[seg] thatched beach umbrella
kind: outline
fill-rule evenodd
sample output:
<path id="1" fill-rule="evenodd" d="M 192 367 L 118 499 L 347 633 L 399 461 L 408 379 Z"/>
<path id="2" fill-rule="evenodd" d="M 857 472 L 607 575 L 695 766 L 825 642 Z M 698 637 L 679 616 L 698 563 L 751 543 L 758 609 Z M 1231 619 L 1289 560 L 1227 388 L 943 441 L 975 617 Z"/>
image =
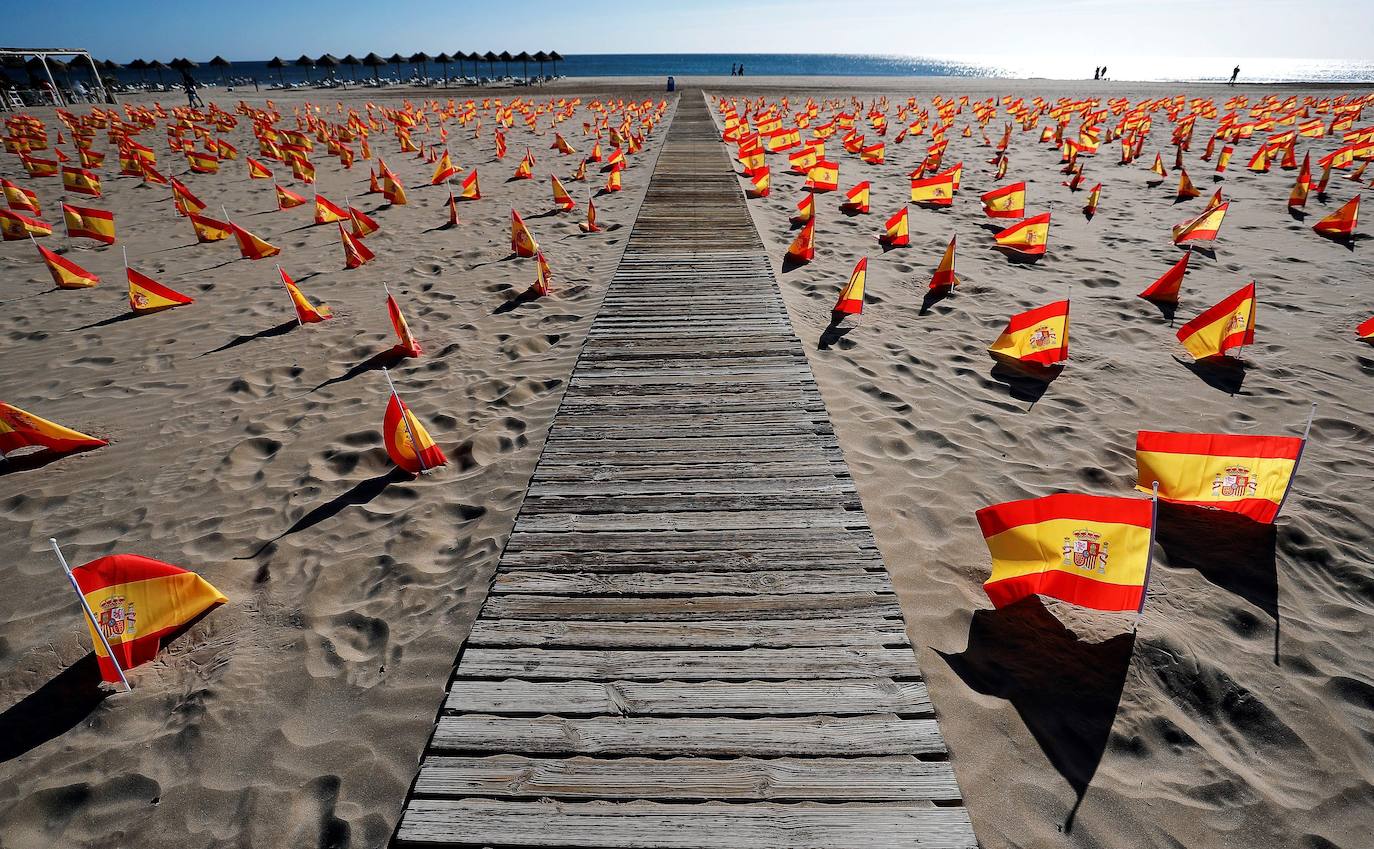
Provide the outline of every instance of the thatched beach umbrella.
<path id="1" fill-rule="evenodd" d="M 307 79 L 307 82 L 311 82 L 310 68 L 314 67 L 316 63 L 314 59 L 306 55 L 302 54 L 293 64 L 298 67 L 304 68 Z"/>
<path id="2" fill-rule="evenodd" d="M 356 68 L 362 63 L 352 54 L 348 54 L 341 60 L 341 64 L 351 67 L 350 68 L 352 80 L 356 82 Z"/>
<path id="3" fill-rule="evenodd" d="M 399 74 L 401 65 L 405 63 L 407 60 L 398 53 L 393 53 L 393 55 L 387 59 L 388 62 L 397 66 L 396 77 L 399 81 Z"/>
<path id="4" fill-rule="evenodd" d="M 453 62 L 453 58 L 446 53 L 442 52 L 432 59 L 444 68 L 444 84 L 447 88 L 449 81 L 448 66 Z"/>
<path id="5" fill-rule="evenodd" d="M 163 85 L 163 71 L 170 70 L 169 66 L 160 60 L 155 60 L 147 66 L 157 72 L 159 86 Z"/>
<path id="6" fill-rule="evenodd" d="M 100 71 L 101 85 L 104 86 L 106 80 L 111 80 L 118 81 L 118 71 L 124 67 L 114 61 L 108 59 L 96 64 Z"/>
<path id="7" fill-rule="evenodd" d="M 512 55 L 507 51 L 502 51 L 498 57 L 505 65 L 505 76 L 510 77 L 510 63 L 513 59 Z"/>
<path id="8" fill-rule="evenodd" d="M 420 69 L 419 77 L 422 81 L 427 79 L 427 64 L 432 58 L 423 52 L 417 52 L 410 57 L 408 61 L 414 65 L 418 65 Z"/>
<path id="9" fill-rule="evenodd" d="M 279 75 L 279 80 L 284 86 L 284 68 L 286 64 L 280 57 L 275 56 L 266 65 L 267 68 L 277 70 Z"/>
<path id="10" fill-rule="evenodd" d="M 362 63 L 365 67 L 371 67 L 374 72 L 374 79 L 379 80 L 379 69 L 387 64 L 386 60 L 375 53 L 369 53 L 363 58 Z"/>
<path id="11" fill-rule="evenodd" d="M 522 63 L 525 81 L 529 82 L 528 71 L 528 63 L 533 59 L 527 51 L 523 51 L 512 59 Z"/>
<path id="12" fill-rule="evenodd" d="M 489 64 L 489 72 L 492 77 L 494 77 L 494 64 L 499 57 L 489 49 L 481 58 Z"/>
<path id="13" fill-rule="evenodd" d="M 544 63 L 549 60 L 548 54 L 541 50 L 534 54 L 533 59 L 539 63 L 540 70 L 539 75 L 542 79 L 544 76 Z"/>
<path id="14" fill-rule="evenodd" d="M 327 53 L 321 56 L 315 63 L 320 67 L 327 68 L 329 76 L 332 77 L 336 68 L 340 65 L 340 60 L 336 57 Z"/>
<path id="15" fill-rule="evenodd" d="M 221 84 L 226 86 L 225 77 L 225 70 L 231 66 L 231 63 L 220 56 L 216 54 L 207 64 L 211 67 L 219 68 Z"/>
<path id="16" fill-rule="evenodd" d="M 146 82 L 146 71 L 149 66 L 148 62 L 139 58 L 137 58 L 128 63 L 127 69 L 139 71 L 140 81 Z"/>
<path id="17" fill-rule="evenodd" d="M 549 59 L 554 65 L 554 71 L 553 69 L 554 76 L 558 76 L 557 62 L 563 61 L 563 57 L 556 51 L 550 51 L 549 55 Z"/>

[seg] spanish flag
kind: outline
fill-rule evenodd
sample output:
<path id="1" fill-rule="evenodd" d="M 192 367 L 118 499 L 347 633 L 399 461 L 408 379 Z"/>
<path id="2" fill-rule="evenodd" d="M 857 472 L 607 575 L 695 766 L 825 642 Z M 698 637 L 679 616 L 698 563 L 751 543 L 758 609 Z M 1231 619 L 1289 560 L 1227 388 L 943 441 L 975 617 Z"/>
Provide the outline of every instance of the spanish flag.
<path id="1" fill-rule="evenodd" d="M 885 233 L 879 236 L 879 243 L 886 247 L 900 247 L 909 245 L 909 222 L 908 207 L 905 205 L 885 222 Z"/>
<path id="2" fill-rule="evenodd" d="M 61 170 L 64 189 L 70 192 L 98 197 L 101 196 L 100 176 L 89 170 L 64 165 Z"/>
<path id="3" fill-rule="evenodd" d="M 1299 174 L 1288 199 L 1288 209 L 1302 209 L 1305 205 L 1311 186 L 1310 153 L 1306 153 Z"/>
<path id="4" fill-rule="evenodd" d="M 837 314 L 862 314 L 867 265 L 867 258 L 863 257 L 858 261 L 839 297 L 833 311 Z"/>
<path id="5" fill-rule="evenodd" d="M 586 177 L 586 168 L 587 160 L 584 159 L 580 161 L 578 166 L 572 174 L 570 179 L 573 181 L 585 181 Z"/>
<path id="6" fill-rule="evenodd" d="M 1051 217 L 1051 213 L 1043 213 L 1024 220 L 995 234 L 996 247 L 1003 248 L 1025 256 L 1036 256 L 1043 255 L 1047 248 L 1048 231 Z"/>
<path id="7" fill-rule="evenodd" d="M 785 257 L 793 262 L 804 263 L 810 262 L 814 257 L 814 232 L 815 218 L 807 221 L 789 246 Z"/>
<path id="8" fill-rule="evenodd" d="M 796 224 L 804 223 L 811 220 L 814 216 L 814 212 L 815 204 L 814 195 L 810 193 L 804 193 L 796 205 L 797 212 L 790 219 L 791 223 Z"/>
<path id="9" fill-rule="evenodd" d="M 556 207 L 563 211 L 572 211 L 577 205 L 556 175 L 550 175 L 553 198 Z"/>
<path id="10" fill-rule="evenodd" d="M 951 206 L 955 187 L 953 171 L 947 171 L 928 178 L 911 180 L 911 201 L 918 204 L 929 206 Z"/>
<path id="11" fill-rule="evenodd" d="M 607 193 L 614 193 L 622 190 L 622 172 L 618 170 L 613 170 L 607 174 L 607 180 L 605 185 L 602 190 Z"/>
<path id="12" fill-rule="evenodd" d="M 451 189 L 448 194 L 448 198 L 445 203 L 448 213 L 449 219 L 446 225 L 446 229 L 456 227 L 459 223 L 456 201 Z"/>
<path id="13" fill-rule="evenodd" d="M 30 177 L 38 178 L 56 176 L 59 170 L 59 165 L 58 161 L 34 157 L 21 153 L 20 158 L 22 163 Z"/>
<path id="14" fill-rule="evenodd" d="M 230 238 L 233 234 L 232 225 L 207 216 L 192 213 L 188 216 L 193 226 L 198 242 L 203 243 L 218 241 Z"/>
<path id="15" fill-rule="evenodd" d="M 398 338 L 398 344 L 392 348 L 392 352 L 398 355 L 414 358 L 420 357 L 423 352 L 421 347 L 412 334 L 405 318 L 395 298 L 387 291 L 387 307 L 389 319 Z"/>
<path id="16" fill-rule="evenodd" d="M 1215 240 L 1230 203 L 1225 202 L 1217 206 L 1211 207 L 1196 217 L 1175 226 L 1172 231 L 1174 244 L 1179 245 L 1189 241 L 1211 241 Z"/>
<path id="17" fill-rule="evenodd" d="M 1258 522 L 1271 523 L 1276 519 L 1297 468 L 1305 443 L 1304 439 L 1295 437 L 1140 431 L 1136 440 L 1137 489 L 1150 492 L 1153 482 L 1159 481 L 1159 498 L 1174 503 L 1215 508 L 1244 515 Z"/>
<path id="18" fill-rule="evenodd" d="M 280 253 L 280 248 L 270 244 L 243 228 L 230 222 L 230 226 L 234 232 L 242 257 L 252 260 L 257 260 L 275 256 Z"/>
<path id="19" fill-rule="evenodd" d="M 475 169 L 464 178 L 461 184 L 461 191 L 458 197 L 464 200 L 481 200 L 481 194 L 478 179 L 478 173 Z"/>
<path id="20" fill-rule="evenodd" d="M 382 192 L 385 199 L 390 205 L 406 205 L 408 200 L 403 186 L 389 171 L 383 175 L 383 188 Z"/>
<path id="21" fill-rule="evenodd" d="M 1224 145 L 1218 157 L 1217 167 L 1214 172 L 1218 175 L 1224 173 L 1234 152 L 1234 147 L 1231 145 Z"/>
<path id="22" fill-rule="evenodd" d="M 0 178 L 0 186 L 3 190 L 7 203 L 11 209 L 23 211 L 35 215 L 42 215 L 35 192 L 31 190 L 23 188 L 8 180 Z"/>
<path id="23" fill-rule="evenodd" d="M 86 207 L 79 207 L 63 203 L 62 208 L 65 223 L 69 236 L 73 238 L 88 238 L 106 244 L 113 244 L 116 240 L 114 216 L 112 212 Z"/>
<path id="24" fill-rule="evenodd" d="M 107 441 L 64 427 L 6 403 L 0 402 L 0 457 L 26 447 L 43 447 L 55 453 L 67 453 L 95 448 L 107 445 Z"/>
<path id="25" fill-rule="evenodd" d="M 1374 316 L 1357 326 L 1357 337 L 1362 340 L 1367 342 L 1374 343 Z"/>
<path id="26" fill-rule="evenodd" d="M 125 268 L 128 283 L 130 310 L 138 315 L 194 303 L 192 298 L 166 287 L 132 268 Z"/>
<path id="27" fill-rule="evenodd" d="M 1177 304 L 1181 285 L 1187 270 L 1192 250 L 1187 250 L 1173 266 L 1137 296 L 1143 299 L 1164 303 Z"/>
<path id="28" fill-rule="evenodd" d="M 817 162 L 819 158 L 815 148 L 811 146 L 807 146 L 800 151 L 789 155 L 789 164 L 793 173 L 804 174 L 808 174 L 810 170 Z"/>
<path id="29" fill-rule="evenodd" d="M 3 233 L 3 240 L 8 241 L 26 239 L 31 235 L 36 237 L 51 235 L 52 231 L 51 225 L 39 219 L 30 217 L 12 210 L 0 209 L 0 233 Z"/>
<path id="30" fill-rule="evenodd" d="M 751 181 L 751 185 L 748 191 L 748 196 L 752 198 L 759 198 L 768 197 L 771 191 L 771 175 L 769 167 L 765 165 L 751 171 L 748 175 Z"/>
<path id="31" fill-rule="evenodd" d="M 532 257 L 538 252 L 539 248 L 519 214 L 512 208 L 511 213 L 511 250 L 514 255 L 521 257 Z"/>
<path id="32" fill-rule="evenodd" d="M 1195 186 L 1190 179 L 1185 169 L 1180 169 L 1180 180 L 1176 195 L 1176 200 L 1181 201 L 1199 197 L 1201 193 Z"/>
<path id="33" fill-rule="evenodd" d="M 192 212 L 201 213 L 207 205 L 194 195 L 185 185 L 175 178 L 170 179 L 173 190 L 174 205 L 178 213 L 184 216 Z"/>
<path id="34" fill-rule="evenodd" d="M 187 150 L 186 155 L 190 169 L 193 173 L 208 174 L 218 173 L 220 160 L 214 153 Z"/>
<path id="35" fill-rule="evenodd" d="M 74 262 L 59 255 L 39 245 L 36 245 L 57 287 L 63 289 L 74 289 L 94 287 L 100 282 L 100 277 L 82 268 Z"/>
<path id="36" fill-rule="evenodd" d="M 349 206 L 348 213 L 352 222 L 352 229 L 351 234 L 357 239 L 361 239 L 379 230 L 379 224 L 362 210 Z"/>
<path id="37" fill-rule="evenodd" d="M 284 210 L 304 204 L 308 202 L 306 198 L 277 184 L 274 184 L 275 192 L 279 210 Z"/>
<path id="38" fill-rule="evenodd" d="M 593 202 L 589 197 L 587 212 L 587 220 L 578 224 L 579 228 L 582 232 L 587 233 L 600 232 L 602 228 L 599 227 L 596 221 L 596 214 Z"/>
<path id="39" fill-rule="evenodd" d="M 992 573 L 983 586 L 994 607 L 1002 608 L 1032 595 L 1045 595 L 1083 607 L 1107 611 L 1140 611 L 1144 602 L 1144 589 L 1150 567 L 1154 501 L 1064 493 L 1035 499 L 1008 502 L 983 508 L 975 514 L 992 558 Z"/>
<path id="40" fill-rule="evenodd" d="M 1320 235 L 1339 240 L 1350 239 L 1353 235 L 1356 227 L 1361 196 L 1357 195 L 1335 212 L 1325 217 L 1316 223 L 1312 229 Z"/>
<path id="41" fill-rule="evenodd" d="M 118 669 L 128 669 L 154 659 L 165 641 L 196 621 L 208 611 L 228 601 L 217 589 L 194 573 L 150 558 L 132 554 L 117 554 L 99 558 L 73 569 L 72 574 L 96 622 L 88 622 L 101 675 L 106 683 L 119 683 L 121 679 Z M 106 652 L 104 642 L 109 643 L 113 659 Z"/>
<path id="42" fill-rule="evenodd" d="M 957 234 L 952 237 L 936 270 L 929 284 L 929 289 L 954 289 L 960 282 L 955 273 L 955 255 L 957 243 Z"/>
<path id="43" fill-rule="evenodd" d="M 512 178 L 518 180 L 529 179 L 533 177 L 533 172 L 534 160 L 528 149 L 525 156 L 520 162 Z"/>
<path id="44" fill-rule="evenodd" d="M 1086 217 L 1090 220 L 1096 214 L 1099 203 L 1102 185 L 1098 182 L 1089 192 L 1083 211 Z"/>
<path id="45" fill-rule="evenodd" d="M 1163 163 L 1161 154 L 1157 153 L 1156 158 L 1154 162 L 1149 170 L 1161 178 L 1167 177 L 1167 171 L 1166 171 Z"/>
<path id="46" fill-rule="evenodd" d="M 1233 348 L 1253 344 L 1255 327 L 1256 290 L 1253 281 L 1178 329 L 1177 337 L 1195 359 L 1200 360 L 1210 357 L 1224 355 Z"/>
<path id="47" fill-rule="evenodd" d="M 841 205 L 842 210 L 855 213 L 868 214 L 870 210 L 870 181 L 863 181 L 846 192 L 846 199 Z"/>
<path id="48" fill-rule="evenodd" d="M 431 179 L 431 185 L 438 185 L 444 183 L 457 174 L 459 169 L 453 165 L 448 149 L 445 149 L 443 154 L 439 160 Z"/>
<path id="49" fill-rule="evenodd" d="M 551 292 L 551 284 L 552 276 L 550 267 L 542 251 L 536 253 L 536 279 L 531 290 L 539 297 L 548 296 Z"/>
<path id="50" fill-rule="evenodd" d="M 278 267 L 279 273 L 293 303 L 300 324 L 322 322 L 333 317 L 331 309 L 327 305 L 321 304 L 316 305 L 311 303 L 299 289 L 292 279 L 284 270 Z"/>
<path id="51" fill-rule="evenodd" d="M 805 189 L 817 192 L 826 192 L 838 189 L 839 169 L 838 163 L 822 159 L 817 161 L 815 165 L 808 171 L 807 178 L 804 184 Z"/>
<path id="52" fill-rule="evenodd" d="M 354 239 L 343 227 L 342 223 L 338 223 L 339 233 L 345 254 L 345 262 L 346 268 L 351 269 L 357 268 L 375 258 L 375 254 L 359 239 Z"/>
<path id="53" fill-rule="evenodd" d="M 339 207 L 317 193 L 314 198 L 315 207 L 314 218 L 315 225 L 321 224 L 332 223 L 345 220 L 349 218 L 347 211 Z"/>
<path id="54" fill-rule="evenodd" d="M 1003 332 L 989 349 L 993 355 L 1043 366 L 1049 366 L 1067 359 L 1069 339 L 1069 300 L 1064 300 L 1050 304 L 1013 316 Z"/>
<path id="55" fill-rule="evenodd" d="M 272 179 L 274 174 L 261 162 L 251 157 L 247 157 L 247 162 L 250 179 Z"/>
<path id="56" fill-rule="evenodd" d="M 418 420 L 393 391 L 384 416 L 383 430 L 385 446 L 388 454 L 396 465 L 413 474 L 425 473 L 447 463 L 446 457 Z"/>
<path id="57" fill-rule="evenodd" d="M 885 144 L 881 142 L 863 147 L 859 151 L 859 155 L 862 161 L 868 164 L 883 164 L 885 156 Z"/>
<path id="58" fill-rule="evenodd" d="M 1025 194 L 1026 184 L 1022 181 L 984 193 L 980 198 L 986 215 L 991 218 L 1009 218 L 1018 219 L 1024 217 L 1025 211 Z"/>

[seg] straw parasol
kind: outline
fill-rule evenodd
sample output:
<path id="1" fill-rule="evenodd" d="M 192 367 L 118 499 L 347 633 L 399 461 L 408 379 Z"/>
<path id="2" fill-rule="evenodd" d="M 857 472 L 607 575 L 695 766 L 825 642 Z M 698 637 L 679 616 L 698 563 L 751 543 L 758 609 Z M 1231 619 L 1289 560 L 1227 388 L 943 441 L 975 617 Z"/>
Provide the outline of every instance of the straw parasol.
<path id="1" fill-rule="evenodd" d="M 362 64 L 367 67 L 371 67 L 374 72 L 374 79 L 379 79 L 379 68 L 387 64 L 387 61 L 374 52 L 369 52 L 362 60 Z"/>
<path id="2" fill-rule="evenodd" d="M 158 78 L 159 86 L 163 85 L 163 71 L 170 70 L 170 67 L 165 63 L 160 60 L 155 60 L 149 64 L 148 67 L 156 71 Z"/>
<path id="3" fill-rule="evenodd" d="M 446 53 L 442 52 L 432 59 L 444 68 L 444 84 L 447 88 L 449 80 L 448 67 L 453 61 L 453 58 Z"/>
<path id="4" fill-rule="evenodd" d="M 399 81 L 399 74 L 401 65 L 408 61 L 398 53 L 393 53 L 393 55 L 387 59 L 388 62 L 397 66 L 397 78 Z"/>
<path id="5" fill-rule="evenodd" d="M 502 51 L 498 57 L 505 65 L 505 76 L 510 77 L 510 63 L 513 59 L 512 55 L 507 51 Z"/>
<path id="6" fill-rule="evenodd" d="M 267 68 L 277 70 L 279 75 L 279 80 L 284 86 L 284 68 L 287 64 L 279 57 L 275 56 L 266 64 Z"/>
<path id="7" fill-rule="evenodd" d="M 336 68 L 340 65 L 340 60 L 331 54 L 325 53 L 316 62 L 317 66 L 329 69 L 329 76 L 332 77 Z"/>
<path id="8" fill-rule="evenodd" d="M 554 74 L 556 77 L 558 73 L 557 68 L 557 64 L 559 61 L 563 61 L 563 57 L 556 51 L 550 51 L 549 55 L 549 59 L 554 65 Z"/>
<path id="9" fill-rule="evenodd" d="M 225 70 L 231 66 L 231 63 L 220 56 L 216 54 L 207 64 L 211 67 L 219 68 L 221 84 L 225 86 Z"/>
<path id="10" fill-rule="evenodd" d="M 350 67 L 352 80 L 356 82 L 356 68 L 362 63 L 351 53 L 345 56 L 340 62 L 342 64 Z"/>
<path id="11" fill-rule="evenodd" d="M 494 76 L 494 64 L 499 58 L 496 54 L 489 50 L 481 58 L 489 64 L 489 72 L 493 78 Z"/>
<path id="12" fill-rule="evenodd" d="M 148 62 L 140 58 L 136 58 L 127 64 L 127 69 L 138 71 L 141 81 L 146 81 L 146 71 L 149 66 Z"/>
<path id="13" fill-rule="evenodd" d="M 427 63 L 432 60 L 430 56 L 423 52 L 418 52 L 410 56 L 408 61 L 413 64 L 420 66 L 420 75 L 421 80 L 427 79 Z"/>
<path id="14" fill-rule="evenodd" d="M 307 79 L 307 82 L 311 82 L 310 69 L 316 65 L 315 60 L 303 53 L 294 63 L 295 66 L 304 68 Z"/>
<path id="15" fill-rule="evenodd" d="M 541 50 L 534 54 L 534 61 L 538 62 L 540 68 L 539 75 L 542 79 L 544 76 L 544 64 L 549 59 L 548 54 Z"/>
<path id="16" fill-rule="evenodd" d="M 514 61 L 518 61 L 522 63 L 524 75 L 526 82 L 529 82 L 528 71 L 528 64 L 533 58 L 528 52 L 523 51 L 513 58 Z"/>

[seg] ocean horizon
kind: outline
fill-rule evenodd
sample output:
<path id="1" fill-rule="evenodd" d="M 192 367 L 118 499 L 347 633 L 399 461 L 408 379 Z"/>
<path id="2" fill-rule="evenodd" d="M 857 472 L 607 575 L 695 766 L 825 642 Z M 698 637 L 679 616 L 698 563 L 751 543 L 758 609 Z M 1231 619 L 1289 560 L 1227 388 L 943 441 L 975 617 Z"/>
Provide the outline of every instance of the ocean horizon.
<path id="1" fill-rule="evenodd" d="M 850 54 L 573 54 L 557 62 L 557 75 L 571 77 L 728 76 L 733 65 L 743 64 L 746 76 L 925 77 L 953 77 L 1091 79 L 1095 68 L 1091 62 L 1074 57 L 968 57 L 960 58 Z M 1226 81 L 1235 65 L 1240 65 L 1242 83 L 1374 83 L 1374 62 L 1300 58 L 1236 58 L 1128 57 L 1106 61 L 1109 80 L 1152 82 L 1195 82 Z M 280 81 L 295 83 L 331 76 L 340 79 L 373 78 L 374 68 L 341 66 L 335 69 L 298 67 L 292 57 L 282 57 L 288 66 L 280 70 L 267 67 L 270 60 L 232 60 L 224 78 L 256 79 L 261 86 Z M 519 77 L 539 75 L 539 63 L 501 62 L 489 63 L 456 62 L 448 66 L 449 77 Z M 375 69 L 376 76 L 407 81 L 420 72 L 410 61 Z M 157 81 L 156 71 L 137 72 L 125 68 L 116 73 L 124 82 Z M 208 67 L 204 57 L 193 73 L 201 82 L 219 82 L 221 69 Z M 427 68 L 428 77 L 444 79 L 444 68 L 431 62 Z M 171 83 L 180 78 L 176 71 L 163 71 L 162 80 Z M 553 62 L 544 64 L 544 74 L 555 74 Z"/>

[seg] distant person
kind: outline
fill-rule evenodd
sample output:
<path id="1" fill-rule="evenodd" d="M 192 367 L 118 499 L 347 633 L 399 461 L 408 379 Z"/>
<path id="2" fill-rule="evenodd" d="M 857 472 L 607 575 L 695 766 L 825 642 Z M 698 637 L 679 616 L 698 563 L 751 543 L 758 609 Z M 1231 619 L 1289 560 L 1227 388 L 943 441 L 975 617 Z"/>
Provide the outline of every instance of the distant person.
<path id="1" fill-rule="evenodd" d="M 1100 79 L 1104 81 L 1108 79 L 1107 66 L 1102 66 Z"/>
<path id="2" fill-rule="evenodd" d="M 732 63 L 731 72 L 731 76 L 733 77 L 737 75 L 736 68 L 737 70 L 737 65 L 734 63 Z"/>
<path id="3" fill-rule="evenodd" d="M 740 63 L 739 68 L 738 75 L 742 77 L 745 72 L 743 63 Z"/>
<path id="4" fill-rule="evenodd" d="M 1229 85 L 1233 87 L 1237 80 L 1238 76 L 1240 72 L 1240 67 L 1238 64 L 1233 70 L 1229 83 Z"/>
<path id="5" fill-rule="evenodd" d="M 188 107 L 203 107 L 204 105 L 196 90 L 196 83 L 188 69 L 183 69 L 182 73 L 183 77 L 183 84 L 187 94 L 188 100 Z"/>
<path id="6" fill-rule="evenodd" d="M 1101 74 L 1101 68 L 1095 66 L 1094 80 L 1096 81 L 1100 80 Z"/>

